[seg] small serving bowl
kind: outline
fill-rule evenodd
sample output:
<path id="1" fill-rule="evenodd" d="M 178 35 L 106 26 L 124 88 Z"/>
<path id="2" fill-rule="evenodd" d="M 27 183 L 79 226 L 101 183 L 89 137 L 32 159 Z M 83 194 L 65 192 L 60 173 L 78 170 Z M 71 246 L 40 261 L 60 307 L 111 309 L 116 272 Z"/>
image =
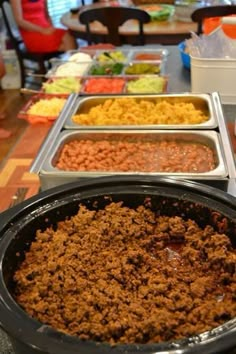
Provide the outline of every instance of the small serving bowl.
<path id="1" fill-rule="evenodd" d="M 179 43 L 178 48 L 179 49 L 182 62 L 182 63 L 185 68 L 190 70 L 191 64 L 191 60 L 190 56 L 186 51 L 186 44 L 184 40 L 183 42 Z"/>

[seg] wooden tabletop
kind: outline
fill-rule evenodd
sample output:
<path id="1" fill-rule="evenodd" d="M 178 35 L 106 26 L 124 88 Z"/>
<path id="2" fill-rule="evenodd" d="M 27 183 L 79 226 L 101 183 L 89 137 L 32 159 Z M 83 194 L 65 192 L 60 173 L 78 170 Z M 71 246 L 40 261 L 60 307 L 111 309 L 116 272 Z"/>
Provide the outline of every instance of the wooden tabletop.
<path id="1" fill-rule="evenodd" d="M 193 31 L 194 32 L 198 29 L 196 23 L 190 22 L 182 22 L 176 19 L 174 14 L 168 21 L 152 21 L 144 25 L 144 31 L 146 39 L 146 43 L 174 44 L 178 44 L 180 41 L 190 37 L 190 32 Z M 74 14 L 68 12 L 63 15 L 61 19 L 61 23 L 69 29 L 70 29 L 74 36 L 81 38 L 86 39 L 86 30 L 85 26 L 79 22 L 79 12 Z M 129 20 L 123 24 L 120 28 L 120 34 L 123 40 L 123 44 L 132 44 L 132 37 L 137 36 L 138 32 L 138 22 L 135 20 Z M 92 35 L 95 42 L 106 41 L 107 29 L 99 22 L 96 21 L 90 25 Z M 90 9 L 94 6 L 98 6 L 97 4 L 88 6 Z"/>

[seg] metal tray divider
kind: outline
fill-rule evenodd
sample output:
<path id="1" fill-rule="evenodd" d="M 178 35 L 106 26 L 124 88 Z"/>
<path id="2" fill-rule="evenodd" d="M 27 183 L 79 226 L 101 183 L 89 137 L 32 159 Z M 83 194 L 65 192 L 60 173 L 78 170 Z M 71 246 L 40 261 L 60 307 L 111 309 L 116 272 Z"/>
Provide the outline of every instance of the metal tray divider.
<path id="1" fill-rule="evenodd" d="M 234 157 L 232 152 L 233 150 L 230 138 L 225 122 L 225 120 L 220 99 L 219 93 L 217 92 L 213 92 L 212 94 L 212 98 L 214 103 L 214 107 L 216 112 L 220 132 L 220 136 L 222 141 L 222 144 L 226 161 L 229 175 L 230 178 L 236 178 L 236 169 Z"/>
<path id="2" fill-rule="evenodd" d="M 55 142 L 58 137 L 58 135 L 63 127 L 66 114 L 69 114 L 73 106 L 73 105 L 77 98 L 77 94 L 73 92 L 69 97 L 58 117 L 45 139 L 41 145 L 38 153 L 36 158 L 33 162 L 30 168 L 30 172 L 33 173 L 39 173 L 47 155 L 50 150 L 50 147 L 54 145 Z"/>

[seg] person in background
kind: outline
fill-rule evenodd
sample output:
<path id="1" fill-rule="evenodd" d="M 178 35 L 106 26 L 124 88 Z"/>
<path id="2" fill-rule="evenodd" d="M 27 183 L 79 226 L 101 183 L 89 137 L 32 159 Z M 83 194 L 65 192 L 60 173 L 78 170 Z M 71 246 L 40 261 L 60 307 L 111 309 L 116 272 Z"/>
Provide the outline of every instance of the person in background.
<path id="1" fill-rule="evenodd" d="M 67 30 L 59 28 L 55 28 L 52 24 L 47 8 L 47 0 L 10 0 L 10 2 L 15 20 L 18 26 L 25 45 L 28 51 L 33 52 L 47 53 L 57 51 L 64 51 L 76 49 L 77 45 L 76 41 L 71 34 Z"/>

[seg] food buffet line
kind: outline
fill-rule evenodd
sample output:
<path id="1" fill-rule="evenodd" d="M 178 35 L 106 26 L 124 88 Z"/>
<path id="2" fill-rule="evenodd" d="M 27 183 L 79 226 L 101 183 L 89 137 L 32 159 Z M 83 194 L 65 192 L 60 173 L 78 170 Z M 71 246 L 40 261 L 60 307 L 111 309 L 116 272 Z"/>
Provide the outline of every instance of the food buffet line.
<path id="1" fill-rule="evenodd" d="M 90 50 L 68 52 L 63 60 L 53 60 L 51 69 L 47 75 L 48 80 L 43 84 L 41 93 L 33 97 L 19 115 L 33 123 L 46 119 L 55 122 L 30 171 L 39 174 L 42 190 L 82 178 L 113 175 L 142 174 L 146 173 L 156 176 L 168 176 L 199 181 L 227 190 L 234 195 L 236 173 L 233 152 L 230 143 L 219 93 L 169 93 L 169 85 L 170 75 L 168 69 L 169 51 L 165 48 L 150 49 L 142 48 L 132 49 Z M 46 118 L 39 112 L 46 112 Z M 56 114 L 53 106 L 58 110 Z"/>
<path id="2" fill-rule="evenodd" d="M 38 173 L 43 190 L 65 183 L 74 181 L 80 178 L 93 177 L 132 173 L 137 174 L 147 173 L 157 176 L 169 176 L 201 181 L 214 185 L 220 185 L 223 189 L 227 188 L 230 180 L 235 180 L 235 172 L 233 154 L 227 152 L 227 139 L 226 130 L 219 106 L 220 101 L 217 94 L 203 94 L 195 95 L 189 94 L 163 94 L 158 97 L 154 95 L 112 96 L 92 96 L 85 98 L 71 95 L 56 123 L 45 141 L 32 167 L 32 171 Z M 145 118 L 149 103 L 151 110 L 160 108 L 163 104 L 168 109 L 174 104 L 178 107 L 184 107 L 184 116 L 185 120 L 188 113 L 185 108 L 193 105 L 206 114 L 198 117 L 197 121 L 207 116 L 207 120 L 200 123 L 183 124 L 155 124 L 155 110 L 149 124 Z M 88 112 L 99 108 L 99 119 L 102 110 L 105 110 L 108 104 L 111 111 L 121 109 L 122 120 L 126 114 L 129 119 L 132 115 L 134 106 L 143 115 L 144 119 L 133 124 L 121 125 L 114 125 L 114 120 L 110 119 L 110 126 L 97 122 L 95 126 L 92 119 L 93 114 L 87 119 Z M 87 124 L 80 124 L 80 119 L 85 118 Z M 145 112 L 141 112 L 141 104 L 144 104 Z M 121 108 L 122 104 L 127 105 L 124 112 Z M 149 111 L 149 120 L 153 112 Z M 115 106 L 111 108 L 111 100 Z M 118 118 L 113 116 L 116 122 Z"/>
<path id="3" fill-rule="evenodd" d="M 236 174 L 234 156 L 226 125 L 225 112 L 230 115 L 236 111 L 231 107 L 222 107 L 219 94 L 215 92 L 194 94 L 189 92 L 189 73 L 176 64 L 178 52 L 169 47 L 159 48 L 153 49 L 136 48 L 118 51 L 119 63 L 122 55 L 123 60 L 120 74 L 98 74 L 104 67 L 97 58 L 105 58 L 105 69 L 113 70 L 116 60 L 116 50 L 107 52 L 94 51 L 89 62 L 82 62 L 83 71 L 78 75 L 68 75 L 68 61 L 55 62 L 40 93 L 32 97 L 18 115 L 33 124 L 51 121 L 53 124 L 32 165 L 31 171 L 39 175 L 42 193 L 2 214 L 0 225 L 0 325 L 7 332 L 15 354 L 74 354 L 80 352 L 85 354 L 158 353 L 188 354 L 197 353 L 207 354 L 214 353 L 235 354 L 235 309 L 233 300 L 228 308 L 226 301 L 234 297 L 235 281 L 230 278 L 235 261 L 234 242 L 236 233 L 235 216 L 235 200 L 231 195 L 236 195 Z M 103 321 L 104 328 L 95 333 L 94 326 L 88 331 L 88 319 L 95 314 L 101 299 L 101 310 L 106 318 L 109 306 L 102 306 L 105 297 L 91 293 L 81 295 L 81 285 L 95 275 L 98 293 L 103 287 L 103 274 L 109 272 L 111 253 L 103 256 L 104 244 L 96 234 L 105 223 L 112 223 L 108 229 L 114 234 L 105 234 L 114 246 L 114 261 L 122 261 L 127 250 L 127 284 L 134 284 L 140 275 L 135 273 L 144 255 L 133 249 L 136 241 L 141 242 L 140 248 L 151 247 L 150 261 L 154 268 L 154 276 L 149 270 L 144 275 L 150 277 L 151 289 L 160 291 L 164 302 L 154 322 L 139 330 L 131 343 L 127 342 L 130 336 L 123 337 L 117 320 L 108 330 L 108 335 L 103 337 L 107 323 Z M 213 313 L 213 322 L 203 328 L 201 322 L 194 314 L 187 325 L 188 307 L 197 296 L 200 306 L 207 297 L 209 273 L 218 281 L 210 310 L 207 302 L 204 306 L 208 313 Z M 179 304 L 181 309 L 174 310 L 176 322 L 166 320 L 165 300 L 169 304 L 169 290 L 154 287 L 160 283 L 159 274 L 166 271 L 174 286 L 173 308 Z M 143 222 L 149 221 L 146 230 L 150 230 L 153 216 L 149 210 L 158 210 L 158 216 L 168 215 L 170 224 L 175 225 L 168 236 L 165 231 L 167 219 L 161 221 L 160 230 L 149 238 L 143 240 Z M 202 270 L 201 262 L 196 266 L 196 254 L 199 243 L 209 255 L 210 263 Z M 143 307 L 132 306 L 134 290 L 131 286 L 131 306 L 122 318 L 128 320 L 133 307 L 135 319 L 141 314 Z M 102 215 L 100 224 L 94 233 L 91 215 L 110 208 L 110 214 Z M 73 238 L 86 224 L 86 219 L 92 228 L 86 230 L 83 240 L 70 243 Z M 92 312 L 76 313 L 95 295 Z M 63 313 L 61 293 L 62 287 L 64 292 L 63 300 L 69 299 L 68 311 L 61 316 L 56 312 Z M 115 278 L 104 288 L 112 290 L 108 302 L 113 304 Z M 75 301 L 70 295 L 75 293 L 82 300 L 79 306 L 71 307 Z M 135 331 L 143 320 L 132 321 L 127 324 Z M 124 248 L 118 258 L 116 246 L 123 238 Z M 180 248 L 186 246 L 184 260 L 190 260 L 186 271 Z M 181 341 L 174 335 L 177 321 L 181 329 Z M 180 291 L 175 291 L 176 274 L 180 275 Z M 136 73 L 137 68 L 144 70 L 155 69 L 157 73 Z M 183 227 L 196 233 L 196 239 L 191 240 L 192 232 L 186 232 L 183 239 Z M 72 278 L 81 282 L 78 289 L 69 283 Z M 161 337 L 152 337 L 154 327 L 160 329 Z M 70 323 L 70 330 L 56 326 L 62 321 L 66 325 Z M 167 248 L 164 241 L 156 238 L 159 234 L 168 238 Z M 93 255 L 102 255 L 102 267 L 98 266 L 100 258 L 94 260 Z M 183 282 L 185 291 L 191 282 L 190 297 L 187 292 L 182 294 Z M 164 261 L 165 271 L 159 270 L 161 256 Z M 94 268 L 87 271 L 88 262 L 92 258 Z M 132 234 L 130 246 L 126 244 L 128 232 Z M 130 75 L 130 68 L 137 63 L 135 73 Z M 73 276 L 69 280 L 63 277 L 71 271 Z M 68 255 L 65 246 L 69 238 L 70 247 Z M 64 92 L 74 82 L 73 91 Z M 74 330 L 81 334 L 81 339 L 74 336 Z M 180 73 L 182 83 L 179 87 L 177 77 Z M 24 292 L 31 289 L 36 284 L 30 296 Z M 77 262 L 86 261 L 79 270 Z M 141 284 L 142 290 L 149 291 L 148 286 Z M 169 71 L 170 65 L 174 64 L 175 72 Z M 160 327 L 159 315 L 165 317 Z M 196 225 L 202 225 L 206 228 L 200 231 Z M 115 232 L 112 225 L 114 214 L 118 219 L 114 220 Z M 147 308 L 152 311 L 152 298 Z M 129 226 L 124 227 L 124 215 Z M 92 83 L 86 93 L 87 82 Z M 137 240 L 133 242 L 132 229 Z M 72 74 L 78 66 L 73 64 Z M 229 236 L 218 237 L 222 232 Z M 117 225 L 122 225 L 117 235 Z M 78 315 L 83 322 L 78 325 Z M 137 60 L 137 55 L 141 55 L 142 61 Z M 55 75 L 58 69 L 63 75 Z M 59 232 L 54 229 L 58 222 Z M 147 220 L 140 221 L 147 214 Z M 160 246 L 159 251 L 152 244 Z M 168 257 L 163 257 L 167 249 Z M 134 283 L 129 281 L 134 275 Z M 214 312 L 220 308 L 220 314 Z M 60 269 L 65 266 L 63 274 Z M 187 302 L 182 305 L 184 297 Z M 216 234 L 211 233 L 214 227 Z"/>

